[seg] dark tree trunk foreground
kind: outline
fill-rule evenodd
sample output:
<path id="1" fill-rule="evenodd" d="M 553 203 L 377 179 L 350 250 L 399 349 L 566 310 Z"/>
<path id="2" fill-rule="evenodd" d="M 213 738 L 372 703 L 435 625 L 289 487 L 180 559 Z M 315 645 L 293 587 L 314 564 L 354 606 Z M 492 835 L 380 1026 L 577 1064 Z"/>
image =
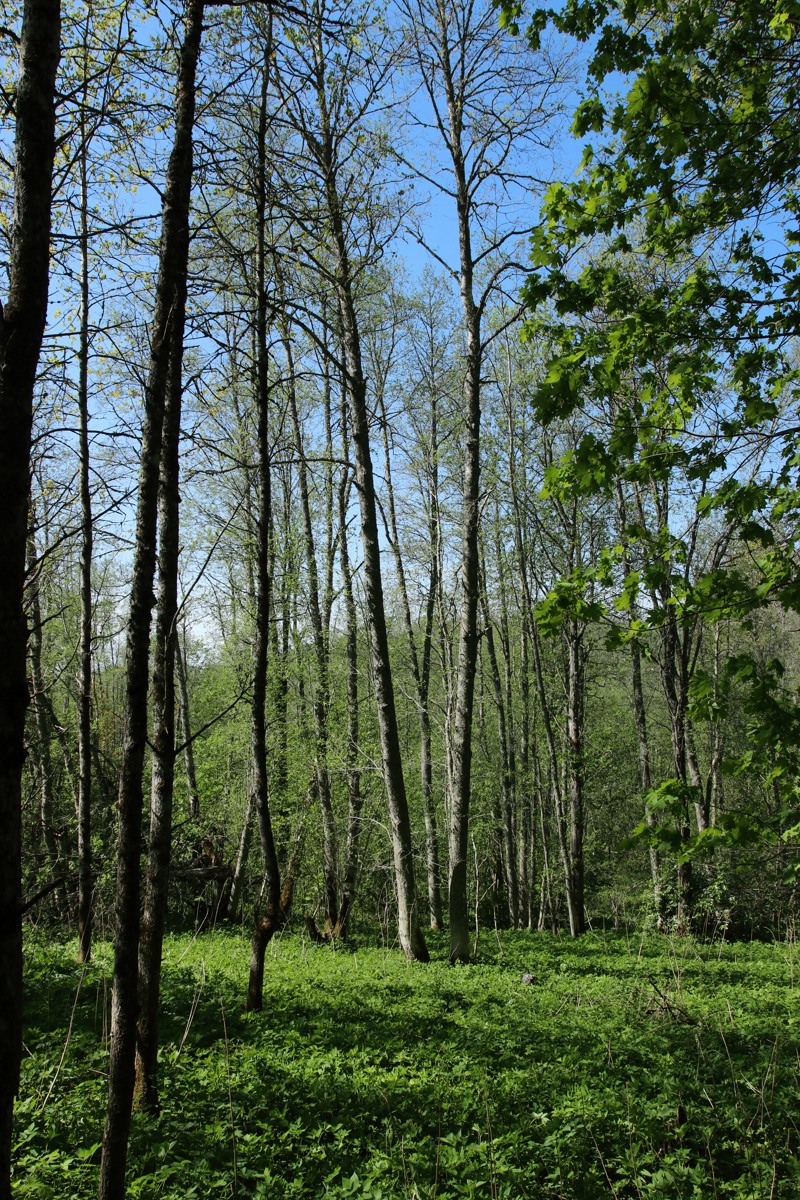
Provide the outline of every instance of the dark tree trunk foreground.
<path id="1" fill-rule="evenodd" d="M 28 517 L 33 391 L 47 313 L 52 176 L 55 147 L 55 83 L 60 53 L 60 5 L 58 0 L 24 0 L 16 104 L 14 204 L 9 270 L 10 282 L 5 308 L 0 307 L 0 563 L 0 824 L 4 847 L 0 859 L 0 1200 L 8 1200 L 11 1194 L 10 1171 L 13 1103 L 18 1087 L 22 1044 L 21 787 L 24 752 L 24 728 L 28 697 L 26 674 L 26 626 L 23 604 Z"/>

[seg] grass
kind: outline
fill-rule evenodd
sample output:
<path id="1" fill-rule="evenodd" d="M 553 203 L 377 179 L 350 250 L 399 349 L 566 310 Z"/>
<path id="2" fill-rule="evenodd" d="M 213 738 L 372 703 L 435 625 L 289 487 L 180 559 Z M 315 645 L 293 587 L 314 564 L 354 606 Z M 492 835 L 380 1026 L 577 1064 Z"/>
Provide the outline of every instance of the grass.
<path id="1" fill-rule="evenodd" d="M 134 1116 L 129 1163 L 129 1196 L 143 1198 L 233 1197 L 237 1200 L 282 1200 L 293 1197 L 424 1200 L 484 1197 L 488 1200 L 591 1200 L 602 1197 L 788 1200 L 800 1194 L 800 1007 L 800 954 L 793 944 L 698 944 L 689 939 L 588 936 L 579 942 L 520 932 L 482 938 L 476 966 L 450 968 L 444 941 L 432 937 L 433 964 L 407 964 L 396 950 L 318 947 L 292 935 L 275 942 L 268 956 L 263 1013 L 242 1012 L 249 944 L 238 934 L 218 933 L 169 939 L 164 965 L 160 1117 Z M 28 947 L 26 1052 L 17 1121 L 15 1195 L 22 1197 L 91 1197 L 96 1190 L 105 1097 L 111 949 L 103 945 L 85 972 L 74 964 L 74 947 L 36 941 Z M 533 986 L 520 983 L 526 969 L 537 978 Z"/>

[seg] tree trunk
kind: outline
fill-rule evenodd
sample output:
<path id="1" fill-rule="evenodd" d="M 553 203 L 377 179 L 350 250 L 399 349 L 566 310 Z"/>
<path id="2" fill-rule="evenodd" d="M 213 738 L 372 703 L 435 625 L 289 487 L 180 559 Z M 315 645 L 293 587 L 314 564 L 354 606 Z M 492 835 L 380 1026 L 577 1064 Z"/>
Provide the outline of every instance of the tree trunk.
<path id="1" fill-rule="evenodd" d="M 90 960 L 93 926 L 93 882 L 91 837 L 92 819 L 91 806 L 92 796 L 91 747 L 92 729 L 92 628 L 93 622 L 92 587 L 93 525 L 90 477 L 88 370 L 90 341 L 89 261 L 87 151 L 85 147 L 80 160 L 81 210 L 80 215 L 81 289 L 78 395 L 79 417 L 79 488 L 81 511 L 80 622 L 78 697 L 78 915 L 78 961 L 84 963 Z M 84 101 L 89 73 L 88 46 L 84 41 Z M 81 108 L 82 142 L 86 148 L 85 108 Z"/>
<path id="2" fill-rule="evenodd" d="M 507 879 L 516 897 L 514 905 L 513 924 L 518 928 L 523 925 L 522 915 L 525 903 L 523 881 L 527 873 L 527 861 L 523 833 L 524 815 L 518 814 L 516 730 L 513 694 L 513 663 L 509 625 L 504 556 L 501 535 L 499 507 L 495 496 L 495 521 L 494 536 L 498 578 L 500 607 L 499 624 L 500 641 L 504 659 L 503 692 L 509 786 L 506 799 L 507 853 L 514 858 L 513 866 L 507 869 Z"/>
<path id="3" fill-rule="evenodd" d="M 0 587 L 0 822 L 4 843 L 0 863 L 0 1200 L 9 1200 L 13 1101 L 18 1088 L 22 1037 L 21 817 L 21 796 L 26 712 L 28 701 L 26 670 L 27 633 L 23 605 L 30 482 L 29 478 L 34 384 L 46 319 L 49 283 L 52 174 L 55 146 L 55 83 L 60 51 L 60 5 L 57 0 L 24 0 L 15 109 L 14 201 L 9 268 L 9 290 L 5 308 L 0 310 L 0 559 L 3 565 Z"/>
<path id="4" fill-rule="evenodd" d="M 152 771 L 149 846 L 138 964 L 139 1012 L 137 1026 L 136 1074 L 135 1093 L 139 1106 L 153 1113 L 158 1109 L 157 1071 L 160 976 L 171 858 L 175 755 L 175 658 L 177 635 L 179 544 L 179 453 L 182 374 L 181 368 L 183 340 L 181 331 L 176 337 L 173 331 L 173 354 L 164 419 L 158 508 L 159 528 L 159 569 L 153 666 L 152 705 L 153 712 Z"/>
<path id="5" fill-rule="evenodd" d="M 367 615 L 373 669 L 383 770 L 391 829 L 398 909 L 399 941 L 407 957 L 428 962 L 428 952 L 419 922 L 410 822 L 400 748 L 383 595 L 376 504 L 369 434 L 366 379 L 363 370 L 359 326 L 353 294 L 353 281 L 346 240 L 344 220 L 337 188 L 335 139 L 331 128 L 327 91 L 327 69 L 322 44 L 322 31 L 318 19 L 312 34 L 315 81 L 320 130 L 313 140 L 313 150 L 324 179 L 324 192 L 330 231 L 330 246 L 334 264 L 334 283 L 339 313 L 355 464 L 355 481 L 359 496 Z"/>
<path id="6" fill-rule="evenodd" d="M 494 640 L 494 633 L 484 586 L 481 597 L 485 630 L 485 638 L 497 714 L 499 747 L 500 753 L 502 804 L 500 812 L 500 827 L 498 831 L 502 839 L 502 861 L 506 890 L 509 920 L 512 927 L 518 924 L 519 901 L 516 850 L 512 818 L 514 801 L 508 749 L 506 707 Z"/>
<path id="7" fill-rule="evenodd" d="M 108 1101 L 100 1170 L 99 1200 L 120 1200 L 124 1196 L 127 1149 L 134 1086 L 137 1001 L 137 977 L 140 918 L 139 906 L 143 767 L 147 738 L 149 649 L 155 558 L 157 511 L 164 411 L 170 366 L 175 346 L 182 340 L 187 281 L 195 99 L 195 76 L 202 31 L 203 0 L 188 0 L 176 98 L 175 137 L 167 171 L 162 216 L 162 235 L 142 438 L 133 569 L 126 655 L 125 732 L 119 798 L 119 854 L 115 905 L 116 927 Z"/>
<path id="8" fill-rule="evenodd" d="M 468 962 L 470 953 L 467 875 L 468 834 L 471 791 L 472 717 L 478 646 L 477 615 L 479 591 L 479 501 L 482 343 L 481 338 L 481 313 L 474 300 L 469 193 L 461 139 L 463 115 L 459 107 L 456 83 L 452 79 L 447 31 L 440 16 L 440 39 L 449 125 L 448 147 L 453 164 L 459 237 L 460 287 L 466 339 L 464 394 L 465 425 L 462 506 L 462 540 L 459 575 L 461 595 L 452 751 L 453 769 L 448 830 L 449 866 L 450 961 Z"/>
<path id="9" fill-rule="evenodd" d="M 339 526 L 340 530 L 339 545 L 346 620 L 347 688 L 347 748 L 345 757 L 348 793 L 348 824 L 339 922 L 335 934 L 343 939 L 347 936 L 356 893 L 358 873 L 358 852 L 361 839 L 361 814 L 363 803 L 360 781 L 359 748 L 358 626 L 347 535 L 347 512 L 349 492 L 349 448 L 347 432 L 347 395 L 343 381 L 340 419 L 341 423 L 343 468 L 338 493 Z"/>
<path id="10" fill-rule="evenodd" d="M 30 599 L 30 627 L 29 650 L 31 681 L 31 696 L 36 735 L 36 764 L 39 781 L 39 825 L 52 879 L 63 877 L 63 867 L 55 821 L 53 787 L 53 766 L 51 750 L 52 725 L 49 718 L 51 709 L 47 701 L 42 663 L 43 640 L 39 580 L 41 564 L 37 556 L 33 532 L 28 539 L 28 588 Z M 55 891 L 57 911 L 61 920 L 66 922 L 69 914 L 66 890 L 63 882 Z"/>
<path id="11" fill-rule="evenodd" d="M 266 707 L 268 646 L 270 633 L 271 565 L 270 531 L 272 527 L 271 456 L 269 412 L 270 394 L 268 371 L 265 219 L 266 213 L 266 140 L 269 70 L 272 51 L 272 13 L 270 8 L 267 19 L 259 117 L 256 207 L 257 283 L 256 340 L 256 388 L 258 472 L 257 538 L 255 560 L 256 606 L 253 640 L 253 685 L 251 715 L 251 741 L 253 761 L 253 799 L 256 812 L 265 872 L 266 902 L 263 916 L 257 915 L 252 935 L 246 1010 L 260 1011 L 263 1004 L 263 979 L 266 947 L 272 936 L 283 928 L 287 920 L 293 894 L 294 874 L 289 871 L 283 890 L 272 825 L 269 797 L 266 739 L 267 712 Z"/>
<path id="12" fill-rule="evenodd" d="M 175 664 L 178 687 L 178 712 L 181 734 L 184 744 L 184 763 L 186 774 L 188 798 L 188 810 L 190 819 L 197 820 L 200 815 L 200 803 L 196 772 L 191 726 L 190 704 L 188 689 L 188 673 L 185 647 L 181 643 L 181 637 L 175 636 Z"/>
<path id="13" fill-rule="evenodd" d="M 293 354 L 288 324 L 284 318 L 281 324 L 281 333 L 287 364 L 287 384 L 298 465 L 298 473 L 308 586 L 308 598 L 317 669 L 317 677 L 313 703 L 315 734 L 315 770 L 322 821 L 323 843 L 323 870 L 326 912 L 325 928 L 330 933 L 338 924 L 338 860 L 335 822 L 327 757 L 329 694 L 328 642 L 319 598 L 319 581 L 306 462 L 297 404 Z"/>
<path id="14" fill-rule="evenodd" d="M 576 937 L 585 932 L 584 892 L 584 859 L 583 732 L 585 653 L 583 642 L 584 631 L 581 622 L 571 619 L 566 622 L 567 657 L 566 772 L 569 805 L 569 867 L 566 882 L 571 936 Z"/>
<path id="15" fill-rule="evenodd" d="M 520 738 L 520 819 L 518 835 L 518 873 L 520 893 L 520 923 L 532 929 L 534 923 L 533 908 L 533 897 L 535 882 L 535 853 L 533 849 L 535 830 L 533 817 L 531 759 L 531 730 L 529 664 L 529 641 L 526 615 L 522 614 L 520 639 L 521 649 L 520 685 L 521 705 Z"/>
<path id="16" fill-rule="evenodd" d="M 234 870 L 228 895 L 224 898 L 220 910 L 220 919 L 236 920 L 241 902 L 252 840 L 253 828 L 253 820 L 255 811 L 253 790 L 249 787 L 247 805 L 238 844 Z"/>
<path id="17" fill-rule="evenodd" d="M 391 826 L 398 908 L 399 936 L 402 949 L 409 958 L 428 961 L 428 952 L 419 923 L 410 822 L 402 766 L 387 635 L 380 564 L 380 553 L 366 405 L 366 386 L 361 369 L 359 338 L 348 280 L 342 287 L 341 300 L 351 422 L 355 452 L 356 482 L 359 494 L 368 624 L 374 678 L 383 769 Z M 343 240 L 338 244 L 343 251 Z"/>
<path id="18" fill-rule="evenodd" d="M 442 916 L 439 877 L 439 856 L 432 774 L 430 716 L 428 706 L 430 674 L 430 657 L 437 572 L 435 538 L 429 524 L 431 563 L 422 656 L 420 661 L 413 627 L 400 542 L 392 477 L 387 415 L 382 384 L 377 395 L 383 433 L 384 467 L 387 493 L 388 533 L 395 561 L 412 676 L 414 683 L 417 712 L 420 728 L 420 769 L 423 809 L 426 831 L 426 855 L 430 925 L 434 930 L 442 927 Z M 436 438 L 436 409 L 433 401 L 431 414 L 432 432 Z"/>
<path id="19" fill-rule="evenodd" d="M 634 638 L 630 643 L 632 689 L 634 717 L 638 741 L 640 786 L 645 797 L 652 787 L 648 733 L 641 669 L 641 653 L 638 641 Z M 657 847 L 653 844 L 649 851 L 650 866 L 657 927 L 661 931 L 664 919 L 664 904 L 660 857 Z M 627 520 L 625 497 L 620 480 L 616 484 L 616 504 L 620 539 L 625 547 Z M 627 548 L 623 552 L 623 569 L 626 576 L 630 574 L 632 566 Z M 655 816 L 645 800 L 645 819 L 651 829 L 655 824 Z M 630 616 L 632 621 L 637 615 L 633 607 Z"/>

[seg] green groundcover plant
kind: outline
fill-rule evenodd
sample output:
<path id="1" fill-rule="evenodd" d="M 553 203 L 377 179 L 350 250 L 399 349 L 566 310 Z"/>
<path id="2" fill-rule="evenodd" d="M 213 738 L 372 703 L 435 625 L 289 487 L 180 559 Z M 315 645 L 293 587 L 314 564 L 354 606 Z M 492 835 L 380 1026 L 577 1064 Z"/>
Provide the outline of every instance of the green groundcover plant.
<path id="1" fill-rule="evenodd" d="M 238 934 L 214 933 L 168 940 L 164 969 L 160 1115 L 134 1115 L 127 1194 L 140 1200 L 222 1197 L 253 1200 L 311 1197 L 421 1200 L 626 1197 L 761 1200 L 800 1195 L 799 1145 L 800 955 L 795 944 L 699 944 L 689 938 L 589 936 L 578 943 L 530 933 L 483 934 L 475 965 L 448 967 L 443 940 L 431 965 L 409 964 L 392 948 L 315 946 L 292 934 L 275 940 L 268 960 L 263 1013 L 242 1012 L 248 941 Z M 20 1197 L 89 1197 L 95 1194 L 105 1099 L 111 947 L 101 946 L 89 967 L 75 966 L 75 947 L 30 940 L 27 949 L 25 1057 L 22 1092 L 16 1110 L 14 1194 Z"/>

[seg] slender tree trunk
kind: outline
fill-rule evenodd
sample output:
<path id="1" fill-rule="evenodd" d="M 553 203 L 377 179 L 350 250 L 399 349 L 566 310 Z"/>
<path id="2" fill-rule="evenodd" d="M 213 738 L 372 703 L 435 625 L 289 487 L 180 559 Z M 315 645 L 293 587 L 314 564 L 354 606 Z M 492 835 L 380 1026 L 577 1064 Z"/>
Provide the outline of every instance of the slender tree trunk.
<path id="1" fill-rule="evenodd" d="M 433 929 L 441 929 L 442 917 L 439 877 L 439 855 L 432 773 L 431 732 L 428 698 L 430 677 L 430 658 L 437 577 L 435 534 L 429 523 L 431 563 L 423 643 L 422 662 L 419 656 L 413 627 L 399 536 L 392 476 L 387 417 L 382 386 L 378 398 L 383 432 L 384 466 L 387 493 L 388 533 L 395 561 L 412 676 L 414 683 L 417 712 L 420 728 L 420 769 L 423 809 L 426 831 L 426 855 L 430 924 Z M 435 400 L 432 400 L 431 424 L 433 438 L 437 439 Z"/>
<path id="2" fill-rule="evenodd" d="M 182 333 L 173 338 L 173 357 L 164 415 L 158 510 L 159 524 L 159 570 L 153 662 L 152 707 L 153 711 L 152 768 L 149 846 L 139 953 L 138 980 L 139 999 L 135 1092 L 139 1106 L 154 1113 L 158 1108 L 157 1071 L 160 981 L 163 940 L 166 918 L 171 853 L 175 755 L 175 660 L 177 629 L 179 546 L 179 449 L 182 377 L 181 366 L 183 342 Z"/>
<path id="3" fill-rule="evenodd" d="M 680 666 L 682 645 L 672 597 L 671 576 L 672 564 L 663 558 L 659 562 L 665 580 L 651 596 L 653 604 L 658 606 L 665 615 L 660 631 L 661 651 L 661 680 L 669 714 L 673 761 L 675 776 L 683 786 L 677 823 L 678 830 L 682 844 L 688 843 L 691 832 L 687 787 L 686 716 L 684 691 L 682 687 Z M 694 886 L 691 860 L 678 863 L 678 899 L 676 915 L 680 926 L 687 928 L 691 921 L 694 899 Z M 651 488 L 658 530 L 669 529 L 670 513 L 668 486 L 654 481 Z M 637 489 L 636 496 L 640 522 L 645 526 L 646 520 L 641 496 Z"/>
<path id="4" fill-rule="evenodd" d="M 313 705 L 315 732 L 315 770 L 323 833 L 323 871 L 326 911 L 326 930 L 330 933 L 338 924 L 338 859 L 335 822 L 327 757 L 329 694 L 328 644 L 319 595 L 319 579 L 307 471 L 297 403 L 293 354 L 288 325 L 284 319 L 281 333 L 287 364 L 287 384 L 298 465 L 298 472 L 308 585 L 308 598 L 317 669 L 317 677 Z"/>
<path id="5" fill-rule="evenodd" d="M 353 294 L 353 281 L 337 182 L 334 142 L 328 107 L 326 70 L 320 25 L 314 29 L 314 70 L 321 130 L 315 151 L 324 176 L 325 197 L 335 271 L 334 282 L 340 317 L 355 464 L 355 481 L 359 496 L 367 615 L 383 770 L 391 828 L 398 909 L 399 941 L 407 957 L 428 962 L 428 952 L 419 922 L 410 820 L 403 772 L 387 633 L 380 563 L 380 549 L 367 408 L 367 387 L 363 369 L 359 326 Z"/>
<path id="6" fill-rule="evenodd" d="M 340 528 L 339 547 L 346 620 L 347 690 L 347 748 L 345 757 L 348 793 L 348 822 L 341 904 L 336 936 L 346 938 L 356 895 L 358 871 L 358 854 L 361 837 L 361 814 L 363 803 L 360 781 L 359 743 L 358 627 L 347 533 L 347 513 L 350 469 L 344 464 L 338 491 L 339 524 Z M 349 440 L 347 434 L 347 393 L 343 384 L 340 416 L 342 436 L 342 460 L 347 465 L 349 458 Z"/>
<path id="7" fill-rule="evenodd" d="M 271 685 L 274 731 L 272 741 L 270 794 L 281 808 L 285 807 L 288 787 L 288 704 L 289 694 L 288 663 L 291 629 L 292 586 L 291 582 L 293 574 L 288 532 L 291 528 L 291 482 L 284 479 L 283 495 L 284 517 L 284 528 L 287 534 L 283 549 L 281 582 L 278 594 L 281 609 L 270 624 L 272 658 Z M 270 532 L 272 556 L 271 578 L 274 584 L 277 552 L 274 522 Z"/>
<path id="8" fill-rule="evenodd" d="M 459 576 L 461 598 L 458 643 L 458 664 L 455 691 L 454 726 L 452 741 L 453 772 L 449 820 L 449 908 L 451 961 L 468 962 L 470 954 L 467 871 L 469 813 L 471 792 L 472 718 L 478 645 L 477 614 L 479 583 L 478 543 L 480 455 L 480 379 L 482 356 L 480 340 L 480 320 L 472 295 L 472 264 L 465 184 L 459 180 L 459 233 L 461 252 L 461 289 L 467 332 L 466 373 L 464 389 L 465 425 L 462 512 L 462 542 Z"/>
<path id="9" fill-rule="evenodd" d="M 89 258 L 87 153 L 85 149 L 80 158 L 81 199 L 80 226 L 81 270 L 81 299 L 78 367 L 79 447 L 79 486 L 81 513 L 80 602 L 80 630 L 78 696 L 78 939 L 78 961 L 84 963 L 90 960 L 93 927 L 93 873 L 91 839 L 92 817 L 92 773 L 91 768 L 92 710 L 91 706 L 93 630 L 92 580 L 93 526 L 90 474 L 88 370 L 90 342 Z M 84 43 L 84 79 L 88 80 L 88 46 Z M 85 115 L 82 109 L 82 142 L 86 143 Z"/>
<path id="10" fill-rule="evenodd" d="M 108 1101 L 100 1170 L 99 1200 L 120 1200 L 124 1196 L 127 1149 L 134 1086 L 137 1003 L 137 975 L 140 922 L 139 910 L 143 766 L 147 734 L 149 647 L 154 578 L 158 495 L 164 412 L 172 357 L 182 335 L 186 301 L 195 98 L 195 76 L 202 31 L 203 0 L 189 0 L 180 58 L 176 104 L 175 136 L 167 172 L 163 207 L 161 246 L 142 439 L 132 584 L 126 654 L 125 732 L 119 799 L 119 853 L 115 907 L 116 931 Z"/>
<path id="11" fill-rule="evenodd" d="M 497 713 L 499 747 L 500 753 L 502 805 L 500 812 L 500 827 L 498 831 L 502 839 L 502 862 L 505 881 L 510 925 L 514 928 L 518 921 L 519 901 L 516 851 L 512 819 L 513 803 L 512 779 L 508 751 L 506 708 L 494 639 L 494 633 L 484 586 L 481 593 L 485 633 L 485 640 Z"/>
<path id="12" fill-rule="evenodd" d="M 253 688 L 251 714 L 251 741 L 253 761 L 253 794 L 264 864 L 266 897 L 263 915 L 257 915 L 252 935 L 246 1007 L 248 1011 L 261 1010 L 263 1003 L 263 979 L 266 948 L 273 935 L 284 927 L 291 907 L 294 884 L 294 869 L 289 867 L 283 890 L 272 825 L 269 796 L 266 737 L 267 662 L 270 624 L 271 583 L 271 564 L 270 531 L 272 527 L 271 456 L 269 415 L 270 395 L 268 372 L 265 223 L 266 211 L 266 142 L 269 72 L 272 49 L 272 12 L 270 8 L 265 40 L 259 120 L 256 206 L 257 278 L 256 349 L 257 369 L 256 384 L 258 476 L 257 540 L 255 558 L 256 605 L 253 641 Z"/>
<path id="13" fill-rule="evenodd" d="M 641 671 L 641 654 L 638 642 L 634 639 L 630 644 L 634 717 L 636 726 L 639 751 L 639 769 L 640 785 L 645 795 L 651 790 L 652 784 L 646 714 Z M 659 850 L 652 845 L 649 853 L 654 902 L 658 930 L 662 927 L 664 918 L 663 903 L 663 890 Z M 649 827 L 655 826 L 655 817 L 649 805 L 645 803 L 645 818 Z"/>
<path id="14" fill-rule="evenodd" d="M 722 767 L 724 752 L 724 739 L 719 719 L 713 721 L 711 731 L 711 761 L 707 787 L 707 806 L 709 825 L 716 826 L 724 794 Z M 720 655 L 721 633 L 720 625 L 718 622 L 714 630 L 714 699 L 716 702 L 720 668 Z"/>
<path id="15" fill-rule="evenodd" d="M 673 760 L 675 775 L 685 788 L 681 796 L 678 827 L 682 843 L 687 843 L 690 836 L 690 818 L 687 795 L 685 790 L 688 780 L 686 754 L 686 717 L 677 680 L 676 659 L 678 652 L 678 632 L 674 613 L 667 605 L 669 597 L 662 597 L 666 616 L 661 631 L 661 676 L 670 720 Z M 690 861 L 680 861 L 678 869 L 678 902 L 677 917 L 680 924 L 688 927 L 693 909 L 693 880 L 692 865 Z"/>
<path id="16" fill-rule="evenodd" d="M 430 927 L 438 931 L 443 926 L 439 839 L 433 781 L 432 743 L 429 698 L 434 619 L 439 588 L 438 471 L 438 424 L 437 401 L 434 386 L 430 400 L 430 439 L 428 473 L 428 524 L 429 570 L 420 676 L 421 728 L 420 766 L 426 836 L 426 852 Z"/>
<path id="17" fill-rule="evenodd" d="M 200 815 L 200 803 L 193 743 L 191 731 L 191 717 L 188 687 L 188 673 L 185 647 L 181 643 L 181 637 L 176 635 L 175 642 L 175 666 L 178 689 L 178 707 L 179 725 L 184 744 L 184 763 L 186 774 L 188 798 L 188 810 L 190 819 L 197 820 Z"/>
<path id="18" fill-rule="evenodd" d="M 530 764 L 532 759 L 535 777 L 532 787 L 541 805 L 541 791 L 537 748 L 531 734 L 530 678 L 531 632 L 533 625 L 533 605 L 528 574 L 527 549 L 523 528 L 517 485 L 517 467 L 516 434 L 512 405 L 508 405 L 508 472 L 511 497 L 517 577 L 521 586 L 521 662 L 520 685 L 522 705 L 520 776 L 523 782 L 522 817 L 519 869 L 520 886 L 523 898 L 523 911 L 527 911 L 529 928 L 534 926 L 535 839 L 536 835 L 535 816 L 531 794 L 531 781 Z M 511 365 L 509 357 L 509 389 L 511 385 Z M 527 895 L 527 910 L 524 902 Z"/>
<path id="19" fill-rule="evenodd" d="M 524 906 L 523 873 L 520 869 L 520 859 L 525 863 L 521 825 L 525 822 L 518 812 L 518 786 L 516 732 L 513 691 L 514 674 L 510 635 L 506 584 L 505 557 L 502 544 L 499 508 L 495 497 L 495 518 L 494 535 L 500 607 L 499 618 L 499 634 L 504 663 L 503 678 L 503 691 L 509 785 L 506 803 L 508 831 L 508 853 L 514 857 L 513 867 L 507 870 L 507 876 L 518 898 L 514 906 L 513 924 L 519 928 L 522 924 L 521 916 Z"/>
<path id="20" fill-rule="evenodd" d="M 641 790 L 646 797 L 652 786 L 652 781 L 646 713 L 641 668 L 641 649 L 635 637 L 630 643 L 633 705 L 639 752 L 639 776 Z M 649 853 L 657 927 L 661 931 L 664 919 L 664 900 L 660 856 L 656 846 L 651 846 Z M 619 536 L 625 545 L 627 521 L 625 498 L 621 482 L 617 480 L 616 495 Z M 645 819 L 651 829 L 655 824 L 655 816 L 645 800 Z M 626 576 L 631 573 L 632 565 L 626 548 L 623 557 L 623 568 Z M 635 611 L 631 611 L 631 620 L 636 616 Z"/>
<path id="21" fill-rule="evenodd" d="M 252 840 L 255 809 L 253 789 L 248 787 L 248 799 L 244 818 L 240 834 L 232 879 L 229 893 L 223 901 L 224 909 L 220 911 L 220 919 L 229 918 L 232 922 L 236 920 L 241 902 Z"/>
<path id="22" fill-rule="evenodd" d="M 537 927 L 540 932 L 545 930 L 547 914 L 549 913 L 551 930 L 553 934 L 558 933 L 558 921 L 552 891 L 552 875 L 545 817 L 545 808 L 540 784 L 538 805 L 543 864 L 539 913 Z"/>
<path id="23" fill-rule="evenodd" d="M 37 743 L 35 758 L 39 780 L 39 825 L 52 879 L 64 875 L 55 821 L 53 787 L 53 766 L 51 750 L 52 727 L 42 664 L 43 640 L 39 581 L 40 567 L 32 532 L 28 541 L 28 567 L 30 606 L 30 627 L 29 650 L 31 681 L 31 696 Z M 68 907 L 66 890 L 63 883 L 56 890 L 56 903 L 59 916 L 65 922 L 68 917 Z"/>
<path id="24" fill-rule="evenodd" d="M 583 644 L 584 631 L 580 621 L 569 619 L 566 630 L 567 656 L 566 773 L 569 808 L 569 866 L 567 880 L 567 897 L 571 936 L 576 937 L 585 932 L 584 890 L 584 856 L 583 733 L 585 652 Z"/>
<path id="25" fill-rule="evenodd" d="M 47 311 L 49 280 L 52 174 L 55 146 L 55 82 L 60 52 L 60 5 L 57 0 L 27 0 L 23 3 L 18 82 L 15 99 L 14 208 L 12 220 L 8 298 L 0 313 L 0 559 L 3 565 L 0 580 L 0 828 L 3 834 L 3 852 L 0 856 L 0 1200 L 9 1200 L 13 1103 L 18 1088 L 22 1037 L 21 798 L 26 712 L 28 701 L 24 602 L 33 394 Z"/>
<path id="26" fill-rule="evenodd" d="M 520 731 L 520 816 L 518 836 L 518 873 L 520 893 L 520 921 L 530 929 L 533 925 L 533 893 L 535 877 L 535 856 L 532 852 L 532 844 L 534 836 L 531 767 L 531 729 L 529 663 L 529 642 L 526 615 L 522 614 L 520 636 L 521 656 L 520 679 L 521 712 Z M 532 858 L 534 867 L 531 872 Z"/>
<path id="27" fill-rule="evenodd" d="M 375 497 L 366 406 L 366 386 L 361 369 L 359 338 L 348 280 L 342 287 L 342 309 L 344 340 L 347 363 L 349 404 L 355 456 L 356 476 L 360 505 L 367 613 L 384 777 L 391 825 L 398 907 L 400 945 L 409 958 L 428 961 L 428 952 L 419 923 L 410 822 L 402 766 L 384 607 Z M 343 252 L 343 238 L 338 245 Z"/>

